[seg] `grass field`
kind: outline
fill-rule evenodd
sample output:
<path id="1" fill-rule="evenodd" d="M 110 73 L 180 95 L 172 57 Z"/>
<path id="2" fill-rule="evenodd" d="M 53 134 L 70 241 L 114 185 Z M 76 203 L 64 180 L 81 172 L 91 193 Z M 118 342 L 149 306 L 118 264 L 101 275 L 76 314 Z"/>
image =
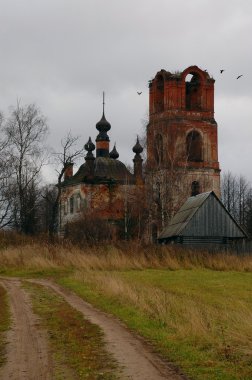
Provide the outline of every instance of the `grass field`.
<path id="1" fill-rule="evenodd" d="M 248 380 L 252 378 L 252 273 L 222 272 L 201 269 L 199 270 L 146 270 L 102 272 L 94 271 L 89 272 L 79 271 L 70 276 L 58 280 L 61 284 L 70 288 L 80 295 L 102 309 L 118 316 L 131 328 L 135 330 L 153 343 L 158 351 L 181 367 L 185 373 L 193 379 L 213 379 L 226 380 L 239 379 Z"/>
<path id="2" fill-rule="evenodd" d="M 155 247 L 141 248 L 134 244 L 122 247 L 101 247 L 82 250 L 70 247 L 31 244 L 26 246 L 6 248 L 0 251 L 0 270 L 2 274 L 38 277 L 52 277 L 61 284 L 71 289 L 87 300 L 100 308 L 117 316 L 131 328 L 152 342 L 158 352 L 178 366 L 193 380 L 252 380 L 252 256 L 239 257 L 223 253 L 212 255 L 202 252 L 176 250 L 165 247 Z"/>

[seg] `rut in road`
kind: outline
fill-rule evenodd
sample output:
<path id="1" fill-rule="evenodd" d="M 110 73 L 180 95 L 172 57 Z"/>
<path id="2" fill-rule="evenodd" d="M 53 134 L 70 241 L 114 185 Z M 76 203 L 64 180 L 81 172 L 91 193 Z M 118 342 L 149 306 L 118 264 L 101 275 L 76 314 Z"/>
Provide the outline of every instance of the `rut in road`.
<path id="1" fill-rule="evenodd" d="M 33 314 L 30 300 L 28 295 L 21 286 L 21 282 L 17 279 L 14 280 L 0 279 L 1 283 L 7 291 L 9 300 L 12 322 L 12 328 L 8 331 L 7 338 L 8 343 L 7 348 L 7 362 L 0 370 L 0 380 L 52 380 L 52 369 L 50 356 L 47 343 L 47 334 L 38 327 L 38 318 Z"/>
<path id="2" fill-rule="evenodd" d="M 96 309 L 88 303 L 76 295 L 69 291 L 48 280 L 30 280 L 30 281 L 50 288 L 65 299 L 72 307 L 80 312 L 93 323 L 100 326 L 105 335 L 105 340 L 107 343 L 107 350 L 113 354 L 115 358 L 123 368 L 121 379 L 142 380 L 161 380 L 165 379 L 170 380 L 186 380 L 185 376 L 172 368 L 169 364 L 160 359 L 159 356 L 152 352 L 151 348 L 140 338 L 135 336 L 115 318 Z"/>

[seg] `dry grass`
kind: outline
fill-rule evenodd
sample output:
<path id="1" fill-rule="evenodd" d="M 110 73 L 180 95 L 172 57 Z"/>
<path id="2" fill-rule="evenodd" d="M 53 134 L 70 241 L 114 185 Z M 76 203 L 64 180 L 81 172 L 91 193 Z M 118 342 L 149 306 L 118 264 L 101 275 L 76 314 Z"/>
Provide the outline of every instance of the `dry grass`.
<path id="1" fill-rule="evenodd" d="M 166 268 L 172 270 L 184 269 L 205 268 L 215 270 L 228 271 L 232 270 L 237 271 L 252 271 L 252 256 L 238 256 L 230 253 L 216 253 L 212 254 L 205 252 L 200 252 L 167 246 L 156 246 L 142 247 L 135 243 L 131 243 L 114 246 L 100 246 L 80 249 L 71 245 L 51 244 L 42 241 L 34 242 L 33 241 L 16 246 L 9 246 L 0 250 L 0 265 L 1 269 L 21 269 L 37 270 L 73 268 L 80 268 L 88 270 L 129 270 L 127 269 Z"/>
<path id="2" fill-rule="evenodd" d="M 251 298 L 252 282 L 252 255 L 239 256 L 226 252 L 221 252 L 213 254 L 170 246 L 155 246 L 143 247 L 135 242 L 113 245 L 79 248 L 69 244 L 49 244 L 46 240 L 34 241 L 24 241 L 20 244 L 1 244 L 1 234 L 0 237 L 0 272 L 6 273 L 23 271 L 27 274 L 37 270 L 43 277 L 52 270 L 62 270 L 66 277 L 59 280 L 64 284 L 98 306 L 117 315 L 140 333 L 151 339 L 165 355 L 184 367 L 189 375 L 196 379 L 251 379 L 252 333 L 252 302 Z"/>
<path id="3" fill-rule="evenodd" d="M 187 292 L 184 288 L 182 293 L 175 289 L 166 287 L 162 288 L 145 283 L 141 284 L 132 277 L 126 279 L 122 277 L 120 273 L 86 272 L 78 271 L 71 277 L 76 281 L 87 284 L 98 292 L 102 292 L 105 296 L 114 298 L 141 311 L 145 315 L 160 322 L 164 327 L 168 326 L 169 330 L 174 332 L 174 338 L 184 340 L 188 337 L 199 344 L 219 344 L 223 348 L 223 340 L 227 341 L 226 345 L 238 348 L 240 352 L 252 354 L 252 314 L 251 305 L 242 299 L 238 299 L 236 293 L 232 297 L 229 293 L 225 303 L 217 295 L 214 304 L 205 298 L 204 290 L 201 297 L 193 294 L 189 288 Z M 200 283 L 195 283 L 195 287 L 200 291 Z M 199 281 L 204 280 L 199 272 Z"/>
<path id="4" fill-rule="evenodd" d="M 157 270 L 129 271 L 76 271 L 63 283 L 106 311 L 113 313 L 123 319 L 131 328 L 135 328 L 138 332 L 154 342 L 159 350 L 171 360 L 182 366 L 186 373 L 196 379 L 252 379 L 251 365 L 252 349 L 252 302 L 251 298 L 252 280 L 250 273 L 228 272 L 216 272 L 214 276 L 212 271 L 200 269 L 189 271 L 181 270 L 177 271 Z"/>

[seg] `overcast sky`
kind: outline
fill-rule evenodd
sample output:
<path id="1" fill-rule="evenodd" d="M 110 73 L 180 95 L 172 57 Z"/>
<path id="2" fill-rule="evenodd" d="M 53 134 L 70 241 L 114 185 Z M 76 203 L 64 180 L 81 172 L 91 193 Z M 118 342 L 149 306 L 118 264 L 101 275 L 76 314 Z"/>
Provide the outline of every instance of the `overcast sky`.
<path id="1" fill-rule="evenodd" d="M 112 126 L 110 134 L 111 145 L 116 141 L 121 160 L 130 164 L 133 157 L 132 147 L 137 134 L 142 134 L 143 120 L 147 118 L 148 110 L 148 82 L 161 68 L 170 71 L 182 70 L 191 65 L 197 65 L 215 78 L 215 117 L 219 127 L 219 160 L 222 171 L 230 170 L 235 174 L 244 174 L 252 181 L 251 161 L 252 151 L 252 0 L 71 0 L 0 0 L 0 110 L 7 114 L 9 106 L 15 104 L 18 97 L 25 104 L 35 102 L 47 118 L 50 129 L 49 144 L 57 149 L 61 140 L 70 129 L 74 135 L 81 135 L 81 145 L 91 136 L 94 142 L 97 132 L 94 125 L 101 118 L 102 108 L 102 91 L 106 91 L 106 117 Z M 45 172 L 52 181 L 54 172 L 48 168 Z M 235 79 L 240 73 L 244 75 L 239 80 Z M 141 97 L 137 95 L 137 91 L 142 91 Z M 220 69 L 225 69 L 224 73 L 220 75 Z"/>

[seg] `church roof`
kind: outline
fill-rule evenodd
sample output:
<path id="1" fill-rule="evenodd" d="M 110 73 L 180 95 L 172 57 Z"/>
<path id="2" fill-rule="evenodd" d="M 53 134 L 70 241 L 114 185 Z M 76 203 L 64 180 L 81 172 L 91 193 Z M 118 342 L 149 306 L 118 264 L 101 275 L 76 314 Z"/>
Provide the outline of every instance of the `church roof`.
<path id="1" fill-rule="evenodd" d="M 87 163 L 82 164 L 76 174 L 68 179 L 64 181 L 63 186 L 73 185 L 80 183 L 119 183 L 123 184 L 125 183 L 130 184 L 134 183 L 134 177 L 122 162 L 116 159 L 111 158 L 107 157 L 97 157 L 94 161 L 94 174 L 90 177 L 90 171 L 89 167 Z"/>

